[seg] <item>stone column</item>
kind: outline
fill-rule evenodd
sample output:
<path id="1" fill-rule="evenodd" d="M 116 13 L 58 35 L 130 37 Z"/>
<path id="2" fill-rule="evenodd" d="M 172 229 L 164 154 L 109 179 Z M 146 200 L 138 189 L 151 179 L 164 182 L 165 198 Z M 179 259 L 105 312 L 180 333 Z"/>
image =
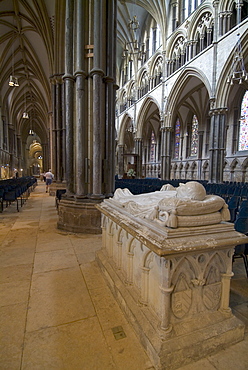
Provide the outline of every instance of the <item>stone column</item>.
<path id="1" fill-rule="evenodd" d="M 137 171 L 136 175 L 139 179 L 141 177 L 142 173 L 142 145 L 143 143 L 142 138 L 135 138 L 135 153 L 138 154 L 137 161 Z"/>
<path id="2" fill-rule="evenodd" d="M 66 17 L 65 54 L 65 74 L 63 78 L 65 86 L 65 113 L 66 135 L 66 171 L 67 193 L 72 195 L 75 191 L 74 186 L 74 154 L 73 145 L 74 147 L 73 136 L 74 131 L 73 128 L 73 93 L 74 87 L 73 64 L 73 21 L 74 5 L 74 1 L 68 0 L 66 2 Z"/>
<path id="3" fill-rule="evenodd" d="M 83 30 L 85 16 L 86 17 L 84 5 L 82 1 L 78 0 L 77 2 L 76 15 L 77 34 L 76 41 L 76 69 L 75 73 L 76 89 L 75 101 L 76 119 L 75 127 L 76 135 L 75 134 L 76 142 L 76 170 L 75 174 L 76 192 L 78 198 L 86 197 L 87 192 L 87 188 L 85 176 L 85 158 L 87 158 L 87 123 L 85 117 L 85 81 L 86 75 L 84 63 L 85 58 L 82 49 L 82 45 L 85 45 L 84 34 L 84 28 Z"/>
<path id="4" fill-rule="evenodd" d="M 122 176 L 124 175 L 124 155 L 123 157 L 124 151 L 124 145 L 118 145 L 118 174 Z"/>
<path id="5" fill-rule="evenodd" d="M 202 159 L 203 143 L 203 139 L 204 131 L 198 131 L 198 175 L 197 175 L 199 180 L 200 178 L 201 180 L 202 166 Z"/>
<path id="6" fill-rule="evenodd" d="M 165 128 L 163 125 L 161 128 L 161 179 L 165 179 L 165 163 L 164 165 L 165 159 L 165 144 L 164 140 L 165 134 L 164 135 L 165 129 Z"/>
<path id="7" fill-rule="evenodd" d="M 225 273 L 221 274 L 221 280 L 222 292 L 221 297 L 220 312 L 225 313 L 230 315 L 231 313 L 231 308 L 229 307 L 230 295 L 230 285 L 231 277 L 235 274 L 231 273 Z"/>
<path id="8" fill-rule="evenodd" d="M 21 160 L 22 158 L 22 152 L 21 137 L 20 135 L 17 135 L 17 149 L 18 165 L 18 172 L 22 166 Z"/>
<path id="9" fill-rule="evenodd" d="M 94 1 L 94 65 L 91 71 L 91 75 L 93 82 L 93 107 L 94 105 L 93 114 L 93 143 L 92 147 L 93 151 L 92 164 L 92 193 L 91 198 L 95 199 L 99 199 L 103 198 L 102 189 L 102 170 L 103 158 L 102 151 L 103 153 L 104 129 L 104 119 L 105 115 L 104 108 L 105 93 L 102 79 L 105 74 L 103 68 L 103 56 L 105 47 L 103 30 L 104 28 L 104 17 L 107 14 L 103 14 L 103 4 L 104 0 Z"/>
<path id="10" fill-rule="evenodd" d="M 62 79 L 58 76 L 56 79 L 56 124 L 55 122 L 56 130 L 56 173 L 54 168 L 56 180 L 60 182 L 62 179 L 62 137 L 61 133 L 62 129 Z"/>
<path id="11" fill-rule="evenodd" d="M 65 112 L 65 108 L 64 104 L 65 98 L 65 86 L 63 83 L 62 88 L 62 103 L 63 101 L 62 108 L 62 129 L 61 133 L 62 137 L 61 142 L 62 140 L 62 182 L 66 182 L 66 131 Z"/>
<path id="12" fill-rule="evenodd" d="M 220 108 L 218 109 L 213 109 L 210 113 L 211 117 L 210 140 L 209 146 L 210 156 L 209 181 L 216 183 L 221 183 L 223 180 L 223 173 L 225 152 L 226 132 L 226 119 L 225 114 L 226 108 Z"/>
<path id="13" fill-rule="evenodd" d="M 241 21 L 241 10 L 243 5 L 243 1 L 242 0 L 238 0 L 236 3 L 237 15 L 237 20 L 236 18 L 237 25 L 239 25 Z"/>
<path id="14" fill-rule="evenodd" d="M 44 165 L 44 170 L 46 173 L 49 169 L 51 167 L 56 179 L 57 179 L 57 150 L 56 129 L 56 85 L 55 78 L 53 78 L 51 82 L 52 82 L 52 111 L 50 114 L 50 126 L 51 128 L 50 133 L 51 153 L 51 164 L 50 166 L 47 162 L 46 168 Z"/>
<path id="15" fill-rule="evenodd" d="M 45 170 L 49 169 L 49 155 L 48 144 L 46 143 L 42 143 L 43 157 L 43 171 L 47 171 Z"/>
<path id="16" fill-rule="evenodd" d="M 161 152 L 161 179 L 165 180 L 169 180 L 170 178 L 171 158 L 171 146 L 172 132 L 172 128 L 170 127 L 162 127 L 161 129 L 162 133 L 161 137 L 162 141 Z"/>
<path id="17" fill-rule="evenodd" d="M 60 203 L 58 209 L 59 216 L 58 227 L 72 232 L 101 233 L 101 224 L 100 213 L 95 206 L 105 197 L 111 196 L 114 189 L 114 137 L 115 121 L 114 116 L 115 98 L 114 94 L 115 86 L 115 56 L 116 0 L 93 0 L 89 2 L 80 0 L 67 0 L 66 19 L 66 65 L 64 79 L 66 140 L 66 169 L 67 191 Z M 75 15 L 77 22 L 73 21 L 73 4 L 75 4 Z M 76 82 L 75 94 L 73 94 L 74 88 L 74 77 Z M 75 25 L 75 36 L 73 32 L 73 22 Z M 75 72 L 73 76 L 73 66 L 75 66 Z"/>
<path id="18" fill-rule="evenodd" d="M 125 284 L 132 285 L 133 283 L 133 263 L 134 253 L 132 252 L 128 252 L 127 255 L 127 278 L 125 282 L 127 283 Z"/>
<path id="19" fill-rule="evenodd" d="M 211 97 L 209 98 L 213 99 L 215 97 L 216 85 L 217 65 L 218 44 L 217 42 L 218 40 L 218 35 L 219 31 L 218 29 L 219 25 L 218 18 L 218 7 L 219 1 L 215 1 L 213 2 L 214 10 L 214 25 L 213 44 L 213 59 L 212 78 L 212 88 Z"/>
<path id="20" fill-rule="evenodd" d="M 148 300 L 149 282 L 149 276 L 150 268 L 148 267 L 143 266 L 141 269 L 142 270 L 141 275 L 141 294 L 139 302 L 144 305 L 146 305 L 148 304 Z"/>
<path id="21" fill-rule="evenodd" d="M 105 110 L 106 112 L 106 125 L 105 148 L 106 168 L 104 172 L 105 192 L 105 196 L 112 196 L 115 186 L 114 180 L 115 170 L 115 97 L 116 87 L 115 83 L 116 77 L 116 46 L 117 42 L 116 40 L 117 34 L 116 30 L 117 8 L 116 1 L 107 1 L 107 36 L 106 69 L 107 69 L 105 78 L 106 92 Z"/>

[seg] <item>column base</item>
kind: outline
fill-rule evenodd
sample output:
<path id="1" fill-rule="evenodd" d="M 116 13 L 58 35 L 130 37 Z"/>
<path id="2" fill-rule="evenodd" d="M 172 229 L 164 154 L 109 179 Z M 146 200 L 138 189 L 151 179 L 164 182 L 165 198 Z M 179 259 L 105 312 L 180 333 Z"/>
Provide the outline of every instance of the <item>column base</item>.
<path id="1" fill-rule="evenodd" d="M 94 205 L 100 202 L 89 200 L 81 199 L 81 200 L 73 198 L 74 199 L 62 199 L 59 203 L 58 210 L 59 220 L 57 224 L 58 229 L 64 230 L 77 233 L 101 234 L 101 214 L 99 210 Z"/>

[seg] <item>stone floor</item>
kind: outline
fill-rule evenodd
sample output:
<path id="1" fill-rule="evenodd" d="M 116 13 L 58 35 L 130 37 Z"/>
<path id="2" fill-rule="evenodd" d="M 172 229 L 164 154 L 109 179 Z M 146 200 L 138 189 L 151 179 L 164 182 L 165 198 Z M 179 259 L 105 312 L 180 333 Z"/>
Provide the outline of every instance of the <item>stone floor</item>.
<path id="1" fill-rule="evenodd" d="M 45 192 L 45 185 L 40 182 L 18 214 L 14 203 L 0 214 L 0 370 L 52 370 L 144 370 L 153 369 L 152 364 L 137 339 L 132 329 L 113 298 L 95 262 L 95 251 L 101 248 L 101 236 L 76 234 L 63 232 L 56 228 L 57 216 L 54 197 Z M 234 265 L 235 276 L 232 280 L 231 305 L 234 313 L 247 324 L 245 340 L 222 351 L 182 368 L 184 370 L 197 370 L 201 369 L 212 370 L 248 370 L 248 281 L 245 274 L 242 260 L 235 260 Z"/>

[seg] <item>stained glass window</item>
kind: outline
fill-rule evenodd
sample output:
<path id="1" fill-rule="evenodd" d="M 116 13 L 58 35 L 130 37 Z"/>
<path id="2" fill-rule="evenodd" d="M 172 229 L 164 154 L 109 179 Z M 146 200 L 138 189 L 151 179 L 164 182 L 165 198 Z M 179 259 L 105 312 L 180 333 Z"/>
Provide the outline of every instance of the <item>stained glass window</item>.
<path id="1" fill-rule="evenodd" d="M 175 124 L 175 136 L 174 153 L 174 157 L 175 159 L 179 159 L 179 154 L 180 138 L 180 121 L 178 117 Z"/>
<path id="2" fill-rule="evenodd" d="M 151 138 L 150 153 L 150 162 L 155 162 L 155 146 L 156 144 L 154 132 L 152 130 Z"/>
<path id="3" fill-rule="evenodd" d="M 238 149 L 239 151 L 248 150 L 248 89 L 244 95 L 241 106 L 240 122 L 239 129 L 239 147 Z"/>
<path id="4" fill-rule="evenodd" d="M 194 115 L 192 120 L 192 124 L 191 141 L 191 156 L 193 156 L 197 155 L 198 149 L 198 120 L 196 116 L 197 115 Z"/>

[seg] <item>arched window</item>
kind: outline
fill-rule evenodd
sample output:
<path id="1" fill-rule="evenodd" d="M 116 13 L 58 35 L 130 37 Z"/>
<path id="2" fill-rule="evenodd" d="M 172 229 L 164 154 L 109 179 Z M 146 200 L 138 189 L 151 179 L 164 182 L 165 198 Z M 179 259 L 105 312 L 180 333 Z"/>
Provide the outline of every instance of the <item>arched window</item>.
<path id="1" fill-rule="evenodd" d="M 147 92 L 148 94 L 149 86 L 149 80 L 148 73 L 145 71 L 142 76 L 140 84 L 139 97 L 139 98 L 143 97 Z"/>
<path id="2" fill-rule="evenodd" d="M 154 131 L 153 130 L 151 134 L 150 149 L 150 162 L 155 162 L 155 151 L 156 143 Z"/>
<path id="3" fill-rule="evenodd" d="M 125 110 L 127 109 L 127 96 L 125 91 L 124 91 L 121 98 L 120 109 L 120 113 L 121 113 Z"/>
<path id="4" fill-rule="evenodd" d="M 180 139 L 180 121 L 178 117 L 175 124 L 175 130 L 174 147 L 174 157 L 175 159 L 179 159 L 179 155 Z"/>
<path id="5" fill-rule="evenodd" d="M 188 0 L 188 14 L 190 15 L 192 11 L 192 0 Z"/>
<path id="6" fill-rule="evenodd" d="M 248 89 L 244 95 L 241 106 L 240 118 L 239 133 L 239 140 L 238 149 L 239 151 L 248 150 Z"/>
<path id="7" fill-rule="evenodd" d="M 186 0 L 182 0 L 181 9 L 181 20 L 183 23 L 186 18 Z"/>
<path id="8" fill-rule="evenodd" d="M 196 38 L 196 54 L 197 54 L 202 51 L 208 46 L 212 43 L 213 37 L 214 26 L 213 19 L 213 15 L 209 12 L 205 12 L 201 17 L 198 22 Z"/>
<path id="9" fill-rule="evenodd" d="M 196 115 L 194 115 L 192 120 L 191 139 L 191 156 L 196 156 L 198 152 L 198 120 Z"/>

